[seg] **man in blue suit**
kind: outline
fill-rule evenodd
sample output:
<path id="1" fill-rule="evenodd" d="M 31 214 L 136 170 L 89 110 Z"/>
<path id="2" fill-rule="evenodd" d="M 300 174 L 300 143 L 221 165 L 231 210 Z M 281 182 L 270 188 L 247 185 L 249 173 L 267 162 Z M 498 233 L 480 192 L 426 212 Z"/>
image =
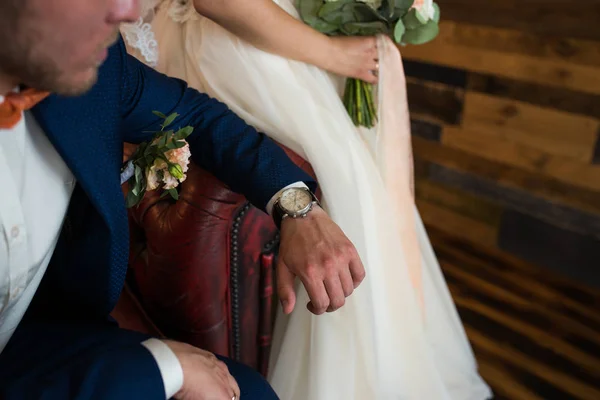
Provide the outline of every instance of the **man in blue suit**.
<path id="1" fill-rule="evenodd" d="M 306 218 L 287 218 L 284 200 L 294 208 L 298 198 L 288 195 L 302 186 L 315 190 L 315 182 L 291 162 L 277 145 L 249 126 L 220 103 L 142 65 L 126 53 L 122 40 L 117 35 L 118 24 L 138 19 L 138 0 L 0 0 L 0 263 L 0 397 L 8 399 L 135 399 L 240 399 L 276 399 L 271 387 L 253 371 L 227 360 L 219 361 L 211 354 L 182 343 L 154 339 L 118 328 L 107 319 L 123 288 L 128 256 L 128 231 L 126 211 L 119 180 L 123 141 L 136 143 L 149 139 L 147 131 L 155 130 L 160 121 L 151 111 L 179 112 L 178 124 L 195 126 L 189 139 L 193 160 L 264 210 L 275 208 L 273 214 L 281 228 L 282 242 L 277 287 L 287 313 L 295 306 L 294 277 L 301 278 L 310 296 L 309 311 L 318 314 L 339 308 L 364 277 L 364 269 L 351 243 L 318 205 L 303 211 Z"/>

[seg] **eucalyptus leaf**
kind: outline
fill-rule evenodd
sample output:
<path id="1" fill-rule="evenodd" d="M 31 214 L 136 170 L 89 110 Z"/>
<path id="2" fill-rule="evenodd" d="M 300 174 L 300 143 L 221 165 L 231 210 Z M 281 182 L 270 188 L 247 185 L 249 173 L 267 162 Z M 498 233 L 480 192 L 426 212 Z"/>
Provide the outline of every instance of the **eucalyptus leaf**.
<path id="1" fill-rule="evenodd" d="M 394 0 L 383 0 L 380 9 L 381 14 L 386 18 L 388 18 L 392 19 L 394 14 Z"/>
<path id="2" fill-rule="evenodd" d="M 167 118 L 166 117 L 166 115 L 161 112 L 157 111 L 152 111 L 153 114 L 163 119 Z"/>
<path id="3" fill-rule="evenodd" d="M 422 22 L 416 9 L 411 9 L 402 19 L 405 27 L 407 31 L 413 30 L 424 25 Z"/>
<path id="4" fill-rule="evenodd" d="M 417 28 L 412 30 L 407 30 L 403 38 L 403 42 L 409 44 L 415 45 L 419 45 L 424 44 L 434 39 L 438 35 L 439 31 L 439 27 L 437 23 L 432 20 L 431 19 L 428 23 Z"/>
<path id="5" fill-rule="evenodd" d="M 400 19 L 399 19 L 396 24 L 394 29 L 394 33 L 393 36 L 396 43 L 401 43 L 402 41 L 403 36 L 406 31 L 406 29 L 402 20 Z"/>
<path id="6" fill-rule="evenodd" d="M 317 16 L 324 19 L 330 14 L 335 13 L 343 8 L 346 4 L 351 3 L 356 0 L 340 0 L 336 1 L 326 2 L 318 9 Z"/>
<path id="7" fill-rule="evenodd" d="M 349 22 L 353 22 L 355 17 L 352 9 L 343 6 L 354 0 L 340 0 L 342 1 L 331 2 L 324 4 L 319 11 L 318 16 L 323 20 L 330 24 L 335 25 L 337 30 L 342 24 Z"/>
<path id="8" fill-rule="evenodd" d="M 317 19 L 317 15 L 319 10 L 323 4 L 323 0 L 298 0 L 298 10 L 301 17 L 304 21 L 310 24 L 309 21 L 313 21 Z"/>
<path id="9" fill-rule="evenodd" d="M 332 34 L 337 31 L 339 30 L 338 26 L 334 24 L 328 22 L 322 19 L 321 19 L 316 18 L 313 22 L 309 24 L 312 28 L 324 34 Z"/>
<path id="10" fill-rule="evenodd" d="M 439 24 L 440 16 L 440 9 L 437 3 L 433 2 L 434 14 L 433 21 Z"/>
<path id="11" fill-rule="evenodd" d="M 387 21 L 379 12 L 368 5 L 364 3 L 360 2 L 355 2 L 345 5 L 344 9 L 350 9 L 354 15 L 353 22 L 361 23 L 362 22 L 369 22 L 380 21 L 387 24 Z"/>
<path id="12" fill-rule="evenodd" d="M 401 16 L 403 15 L 410 10 L 414 3 L 414 0 L 393 0 L 395 12 L 396 11 Z"/>
<path id="13" fill-rule="evenodd" d="M 345 34 L 355 36 L 370 36 L 388 32 L 388 27 L 385 23 L 378 21 L 371 22 L 359 22 L 347 23 L 342 26 L 342 30 Z"/>

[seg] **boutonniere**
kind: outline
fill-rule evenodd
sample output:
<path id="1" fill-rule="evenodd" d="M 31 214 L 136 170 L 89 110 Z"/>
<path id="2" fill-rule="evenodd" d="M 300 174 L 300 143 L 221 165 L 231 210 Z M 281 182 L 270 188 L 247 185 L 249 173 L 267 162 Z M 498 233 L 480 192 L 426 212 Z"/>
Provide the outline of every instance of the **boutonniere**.
<path id="1" fill-rule="evenodd" d="M 155 132 L 152 141 L 141 143 L 132 156 L 124 166 L 121 172 L 121 184 L 128 181 L 129 189 L 126 199 L 127 209 L 135 206 L 141 202 L 146 192 L 159 189 L 163 191 L 161 197 L 169 195 L 177 201 L 179 197 L 177 186 L 185 180 L 189 165 L 190 154 L 189 145 L 186 139 L 193 131 L 193 127 L 189 126 L 177 129 L 167 129 L 180 114 L 174 113 L 167 116 L 161 112 L 153 111 L 154 114 L 163 119 L 160 131 Z"/>

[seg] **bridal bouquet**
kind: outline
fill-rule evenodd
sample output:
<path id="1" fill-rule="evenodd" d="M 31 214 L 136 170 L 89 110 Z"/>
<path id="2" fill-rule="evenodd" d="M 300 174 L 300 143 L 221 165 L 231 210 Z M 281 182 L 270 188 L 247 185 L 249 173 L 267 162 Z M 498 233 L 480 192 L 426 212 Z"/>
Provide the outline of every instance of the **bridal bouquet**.
<path id="1" fill-rule="evenodd" d="M 383 34 L 392 37 L 395 42 L 402 45 L 411 44 L 416 45 L 428 42 L 435 38 L 439 31 L 438 25 L 440 14 L 439 6 L 431 0 L 297 0 L 300 16 L 303 21 L 315 29 L 327 35 L 368 36 Z M 348 78 L 346 84 L 343 99 L 344 104 L 355 125 L 370 128 L 374 126 L 377 120 L 377 114 L 374 99 L 372 85 L 358 79 Z"/>
<path id="2" fill-rule="evenodd" d="M 177 200 L 179 196 L 176 187 L 186 179 L 186 174 L 188 170 L 190 154 L 189 145 L 185 139 L 193 132 L 193 127 L 188 126 L 174 130 L 166 130 L 179 115 L 174 113 L 167 116 L 155 110 L 153 113 L 164 120 L 159 131 L 155 132 L 153 139 L 150 143 L 146 142 L 141 143 L 125 166 L 122 172 L 122 182 L 127 180 L 130 189 L 126 198 L 126 206 L 130 208 L 140 203 L 147 190 L 155 190 L 160 188 L 164 190 L 162 196 L 170 195 L 173 199 Z"/>

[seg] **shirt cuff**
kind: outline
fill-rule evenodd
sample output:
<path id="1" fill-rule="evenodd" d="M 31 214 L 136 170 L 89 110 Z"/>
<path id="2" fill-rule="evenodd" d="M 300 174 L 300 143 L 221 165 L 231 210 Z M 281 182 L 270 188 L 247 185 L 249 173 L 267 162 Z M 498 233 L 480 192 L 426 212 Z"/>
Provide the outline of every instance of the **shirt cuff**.
<path id="1" fill-rule="evenodd" d="M 266 207 L 266 210 L 269 215 L 272 216 L 272 210 L 275 202 L 281 195 L 286 189 L 293 188 L 304 188 L 309 189 L 307 185 L 303 182 L 299 181 L 301 182 L 296 182 L 289 185 L 285 187 L 279 191 L 271 198 Z"/>
<path id="2" fill-rule="evenodd" d="M 167 344 L 155 338 L 151 338 L 141 343 L 144 347 L 150 351 L 156 362 L 160 371 L 163 381 L 166 399 L 172 398 L 183 386 L 183 371 L 180 363 L 173 351 L 169 348 Z"/>

